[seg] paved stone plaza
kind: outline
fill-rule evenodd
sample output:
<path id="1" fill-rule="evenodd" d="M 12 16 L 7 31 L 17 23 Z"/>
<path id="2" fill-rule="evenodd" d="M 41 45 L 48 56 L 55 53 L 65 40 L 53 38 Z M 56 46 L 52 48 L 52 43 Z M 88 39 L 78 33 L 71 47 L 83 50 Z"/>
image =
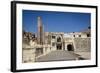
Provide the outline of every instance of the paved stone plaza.
<path id="1" fill-rule="evenodd" d="M 90 59 L 85 56 L 86 57 L 82 57 L 82 55 L 77 54 L 71 51 L 62 51 L 58 50 L 56 51 L 50 52 L 49 54 L 36 58 L 36 62 L 42 62 L 55 61 L 63 61 L 76 60 L 81 60 Z M 87 54 L 86 52 L 83 54 Z M 90 54 L 88 52 L 88 55 L 87 56 Z"/>

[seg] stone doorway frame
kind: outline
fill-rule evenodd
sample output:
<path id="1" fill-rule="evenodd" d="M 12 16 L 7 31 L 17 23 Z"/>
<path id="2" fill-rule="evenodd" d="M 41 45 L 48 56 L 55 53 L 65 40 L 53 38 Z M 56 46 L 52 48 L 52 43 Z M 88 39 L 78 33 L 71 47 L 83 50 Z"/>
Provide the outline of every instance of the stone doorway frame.
<path id="1" fill-rule="evenodd" d="M 56 44 L 56 49 L 58 50 L 62 50 L 62 43 L 60 44 Z"/>
<path id="2" fill-rule="evenodd" d="M 73 44 L 68 44 L 67 46 L 67 50 L 70 51 L 74 51 L 74 49 Z"/>

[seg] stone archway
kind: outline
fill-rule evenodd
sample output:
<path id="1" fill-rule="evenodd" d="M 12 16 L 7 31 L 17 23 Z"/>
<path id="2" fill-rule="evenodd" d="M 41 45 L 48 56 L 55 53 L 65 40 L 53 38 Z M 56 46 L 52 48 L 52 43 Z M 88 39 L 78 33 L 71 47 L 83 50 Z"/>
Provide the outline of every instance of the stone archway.
<path id="1" fill-rule="evenodd" d="M 57 42 L 61 42 L 61 37 L 57 37 Z"/>
<path id="2" fill-rule="evenodd" d="M 62 50 L 62 46 L 63 48 L 62 43 L 62 39 L 61 35 L 58 35 L 56 38 L 56 46 L 57 50 Z"/>
<path id="3" fill-rule="evenodd" d="M 62 50 L 62 44 L 57 44 L 56 46 L 57 50 Z"/>
<path id="4" fill-rule="evenodd" d="M 67 50 L 70 51 L 74 51 L 74 49 L 72 44 L 68 44 L 67 46 Z"/>

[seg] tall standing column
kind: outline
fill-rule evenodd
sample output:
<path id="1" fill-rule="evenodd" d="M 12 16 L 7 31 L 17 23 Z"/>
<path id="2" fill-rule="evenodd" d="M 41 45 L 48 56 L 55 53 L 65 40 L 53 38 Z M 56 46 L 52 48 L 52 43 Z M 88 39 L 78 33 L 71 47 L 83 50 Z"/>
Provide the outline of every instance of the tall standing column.
<path id="1" fill-rule="evenodd" d="M 41 45 L 44 43 L 43 38 L 44 40 L 44 35 L 42 22 L 41 17 L 38 17 L 38 44 L 42 44 Z"/>

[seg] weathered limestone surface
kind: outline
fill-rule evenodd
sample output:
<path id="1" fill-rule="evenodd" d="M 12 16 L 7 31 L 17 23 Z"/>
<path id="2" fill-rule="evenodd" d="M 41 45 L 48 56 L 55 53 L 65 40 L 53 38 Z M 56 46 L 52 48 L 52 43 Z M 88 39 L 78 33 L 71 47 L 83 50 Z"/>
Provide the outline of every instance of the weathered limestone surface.
<path id="1" fill-rule="evenodd" d="M 90 52 L 91 50 L 91 39 L 89 38 L 74 38 L 75 49 L 76 47 L 75 51 L 84 52 Z"/>
<path id="2" fill-rule="evenodd" d="M 22 59 L 23 63 L 32 62 L 36 61 L 35 60 L 35 53 L 34 49 L 30 48 L 25 49 L 24 47 L 23 50 L 23 61 Z"/>
<path id="3" fill-rule="evenodd" d="M 70 51 L 57 50 L 55 51 L 53 51 L 51 52 L 46 55 L 44 55 L 40 57 L 36 58 L 36 62 L 42 62 L 55 61 L 62 61 L 75 60 L 80 56 L 76 54 L 71 51 L 69 52 Z"/>

